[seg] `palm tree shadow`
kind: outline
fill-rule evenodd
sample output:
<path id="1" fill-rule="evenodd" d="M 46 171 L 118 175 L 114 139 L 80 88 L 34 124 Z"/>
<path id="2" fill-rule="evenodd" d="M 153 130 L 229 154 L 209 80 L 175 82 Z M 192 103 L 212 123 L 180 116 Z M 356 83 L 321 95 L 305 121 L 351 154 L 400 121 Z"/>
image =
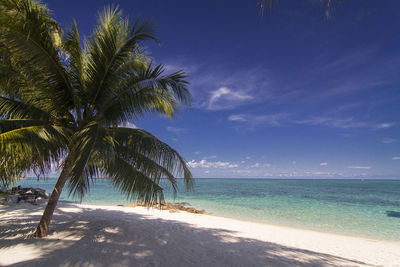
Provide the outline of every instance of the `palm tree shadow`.
<path id="1" fill-rule="evenodd" d="M 56 209 L 48 237 L 44 239 L 33 239 L 27 237 L 35 227 L 40 217 L 43 207 L 36 207 L 32 209 L 14 207 L 14 212 L 24 215 L 13 221 L 9 213 L 0 213 L 0 256 L 4 250 L 9 252 L 21 251 L 21 246 L 32 252 L 29 256 L 23 254 L 16 256 L 17 260 L 9 262 L 9 266 L 339 266 L 356 266 L 365 265 L 364 263 L 326 254 L 293 248 L 249 238 L 236 237 L 232 231 L 208 228 L 196 228 L 189 224 L 183 222 L 151 218 L 147 216 L 119 211 L 113 211 L 101 209 L 77 208 L 73 205 L 64 202 L 61 208 Z M 71 212 L 66 208 L 73 208 L 76 212 Z"/>

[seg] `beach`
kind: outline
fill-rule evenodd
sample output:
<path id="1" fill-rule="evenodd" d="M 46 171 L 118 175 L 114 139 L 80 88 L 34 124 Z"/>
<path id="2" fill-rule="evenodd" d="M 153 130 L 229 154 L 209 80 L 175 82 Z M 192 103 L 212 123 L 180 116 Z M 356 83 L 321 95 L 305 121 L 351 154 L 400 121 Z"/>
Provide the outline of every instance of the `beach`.
<path id="1" fill-rule="evenodd" d="M 400 243 L 368 239 L 245 221 L 203 214 L 195 214 L 184 212 L 171 213 L 167 210 L 149 209 L 141 207 L 134 208 L 117 206 L 83 205 L 63 202 L 59 204 L 54 215 L 47 237 L 43 239 L 34 239 L 26 237 L 35 227 L 41 216 L 44 206 L 40 205 L 22 204 L 6 206 L 0 206 L 0 265 L 5 266 L 400 266 Z"/>

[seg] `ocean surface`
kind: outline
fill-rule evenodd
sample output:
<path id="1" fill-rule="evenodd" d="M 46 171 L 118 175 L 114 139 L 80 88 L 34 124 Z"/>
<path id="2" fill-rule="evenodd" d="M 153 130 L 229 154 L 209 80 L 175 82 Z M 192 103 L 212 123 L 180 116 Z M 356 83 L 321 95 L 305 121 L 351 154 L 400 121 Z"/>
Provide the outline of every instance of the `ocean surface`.
<path id="1" fill-rule="evenodd" d="M 165 199 L 174 202 L 181 202 L 215 215 L 250 221 L 280 225 L 367 238 L 400 242 L 400 180 L 311 180 L 253 179 L 218 179 L 196 179 L 195 191 L 186 193 L 181 180 L 177 197 L 174 200 L 170 190 L 166 188 Z M 106 179 L 98 179 L 90 191 L 81 202 L 87 204 L 114 205 L 130 203 L 127 199 L 112 187 Z M 28 186 L 44 188 L 49 194 L 56 181 L 55 179 L 38 180 L 34 178 L 28 178 L 19 182 L 23 187 Z M 68 197 L 67 188 L 65 188 L 60 200 L 80 203 L 79 199 Z"/>

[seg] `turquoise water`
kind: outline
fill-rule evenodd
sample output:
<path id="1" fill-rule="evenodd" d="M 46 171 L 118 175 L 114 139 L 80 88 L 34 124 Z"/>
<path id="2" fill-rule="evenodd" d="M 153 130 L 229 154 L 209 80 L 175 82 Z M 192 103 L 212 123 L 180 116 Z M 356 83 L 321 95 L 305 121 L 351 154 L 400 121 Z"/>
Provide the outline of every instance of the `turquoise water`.
<path id="1" fill-rule="evenodd" d="M 197 209 L 204 209 L 208 212 L 216 215 L 244 220 L 289 226 L 307 229 L 383 240 L 387 240 L 400 242 L 400 217 L 388 216 L 387 212 L 400 212 L 400 180 L 301 180 L 261 179 L 196 179 L 196 186 L 194 192 L 187 193 L 183 190 L 179 192 L 175 202 L 186 202 Z M 91 204 L 125 204 L 129 202 L 109 185 L 108 180 L 97 180 L 91 191 L 84 199 L 82 203 Z M 55 183 L 55 179 L 40 180 L 32 179 L 27 179 L 20 182 L 24 186 L 31 186 L 45 188 L 49 193 Z M 64 191 L 60 199 L 79 202 L 67 196 Z M 172 199 L 172 195 L 167 192 L 166 199 Z"/>

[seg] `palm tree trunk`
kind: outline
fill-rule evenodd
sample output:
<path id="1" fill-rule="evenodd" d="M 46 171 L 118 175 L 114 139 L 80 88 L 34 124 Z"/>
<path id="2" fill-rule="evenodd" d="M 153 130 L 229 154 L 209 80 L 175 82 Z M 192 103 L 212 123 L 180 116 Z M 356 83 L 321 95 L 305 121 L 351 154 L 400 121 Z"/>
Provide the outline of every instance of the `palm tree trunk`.
<path id="1" fill-rule="evenodd" d="M 46 236 L 49 225 L 56 206 L 57 204 L 63 188 L 72 170 L 73 162 L 75 157 L 72 152 L 70 152 L 65 162 L 64 166 L 51 195 L 45 208 L 44 212 L 33 236 L 37 238 L 42 238 Z"/>

